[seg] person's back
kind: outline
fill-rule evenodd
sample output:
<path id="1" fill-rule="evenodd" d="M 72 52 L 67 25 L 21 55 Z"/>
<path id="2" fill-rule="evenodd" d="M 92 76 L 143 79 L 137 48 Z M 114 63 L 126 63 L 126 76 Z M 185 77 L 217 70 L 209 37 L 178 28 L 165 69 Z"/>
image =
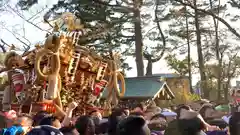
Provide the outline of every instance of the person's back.
<path id="1" fill-rule="evenodd" d="M 33 118 L 33 126 L 38 126 L 42 119 L 45 117 L 49 116 L 48 112 L 44 111 L 41 111 L 37 112 L 37 113 Z"/>
<path id="2" fill-rule="evenodd" d="M 180 105 L 176 110 L 177 115 L 177 119 L 173 120 L 174 121 L 169 122 L 164 134 L 165 135 L 181 135 L 178 124 L 178 121 L 181 116 L 185 114 L 186 111 L 190 110 L 190 107 L 185 105 Z"/>
<path id="3" fill-rule="evenodd" d="M 189 119 L 179 119 L 178 124 L 178 125 L 181 135 L 206 135 L 202 130 L 204 129 L 204 125 L 200 119 L 196 117 Z"/>
<path id="4" fill-rule="evenodd" d="M 222 130 L 226 129 L 228 125 L 224 120 L 220 119 L 213 119 L 211 120 L 207 120 L 206 122 L 211 125 L 216 126 L 220 128 Z"/>
<path id="5" fill-rule="evenodd" d="M 172 121 L 168 124 L 168 125 L 164 133 L 164 135 L 181 135 L 181 134 L 178 127 L 178 120 L 177 119 Z"/>
<path id="6" fill-rule="evenodd" d="M 40 125 L 42 126 L 37 126 L 32 129 L 31 131 L 26 134 L 27 135 L 63 135 L 61 131 L 60 133 L 60 130 L 52 126 L 46 125 Z"/>
<path id="7" fill-rule="evenodd" d="M 98 134 L 103 134 L 107 133 L 108 129 L 108 122 L 103 122 L 105 123 L 102 123 L 96 127 L 96 129 L 95 133 Z"/>
<path id="8" fill-rule="evenodd" d="M 215 131 L 207 131 L 206 134 L 209 135 L 228 135 L 228 132 L 227 131 L 217 130 Z"/>
<path id="9" fill-rule="evenodd" d="M 150 130 L 147 125 L 145 120 L 141 117 L 137 116 L 131 116 L 127 117 L 128 118 L 122 120 L 118 125 L 117 130 L 117 135 L 151 135 Z"/>
<path id="10" fill-rule="evenodd" d="M 6 128 L 1 131 L 1 135 L 19 135 L 23 133 L 24 133 L 24 131 L 22 127 L 20 126 L 11 126 L 13 127 Z"/>
<path id="11" fill-rule="evenodd" d="M 121 120 L 123 120 L 126 116 L 124 110 L 120 109 L 115 109 L 112 113 L 108 118 L 108 125 L 107 129 L 108 131 L 108 135 L 116 135 L 117 126 Z"/>
<path id="12" fill-rule="evenodd" d="M 230 135 L 239 135 L 240 133 L 240 127 L 239 129 L 240 125 L 240 112 L 234 112 L 229 121 L 229 129 Z"/>
<path id="13" fill-rule="evenodd" d="M 3 115 L 5 114 L 0 114 L 0 129 L 7 128 L 7 118 Z"/>
<path id="14" fill-rule="evenodd" d="M 69 127 L 63 127 L 59 129 L 60 131 L 61 132 L 65 135 L 79 135 L 79 134 L 75 132 L 75 127 L 71 127 L 73 126 Z"/>
<path id="15" fill-rule="evenodd" d="M 79 134 L 82 135 L 94 135 L 95 133 L 95 127 L 94 122 L 90 116 L 80 116 L 77 120 L 75 124 L 75 127 Z"/>
<path id="16" fill-rule="evenodd" d="M 58 121 L 58 118 L 54 116 L 48 116 L 46 117 L 45 117 L 42 119 L 41 120 L 39 123 L 39 125 L 48 125 L 58 128 L 58 129 L 61 128 L 61 124 L 59 119 Z"/>

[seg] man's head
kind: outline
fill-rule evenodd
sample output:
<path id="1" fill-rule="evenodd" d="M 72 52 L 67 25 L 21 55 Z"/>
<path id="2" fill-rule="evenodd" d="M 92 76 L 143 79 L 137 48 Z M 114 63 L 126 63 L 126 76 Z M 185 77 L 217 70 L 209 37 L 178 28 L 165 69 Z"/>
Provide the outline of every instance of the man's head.
<path id="1" fill-rule="evenodd" d="M 95 111 L 90 112 L 90 115 L 94 121 L 95 125 L 99 125 L 101 120 L 102 120 L 102 116 L 100 112 L 97 110 L 93 110 Z"/>
<path id="2" fill-rule="evenodd" d="M 118 126 L 117 131 L 117 135 L 150 135 L 150 131 L 144 119 L 140 117 L 136 116 L 129 116 L 129 117 L 121 121 Z"/>
<path id="3" fill-rule="evenodd" d="M 166 129 L 167 125 L 167 120 L 165 116 L 163 114 L 159 113 L 157 114 L 156 114 L 152 117 L 151 118 L 149 123 L 148 126 L 151 130 L 162 131 Z"/>
<path id="4" fill-rule="evenodd" d="M 33 121 L 31 117 L 27 115 L 22 115 L 18 117 L 16 123 L 16 124 L 21 126 L 23 129 L 25 133 L 26 133 L 31 130 L 33 123 Z"/>
<path id="5" fill-rule="evenodd" d="M 239 98 L 240 96 L 240 89 L 236 89 L 232 91 L 232 96 L 236 98 Z"/>
<path id="6" fill-rule="evenodd" d="M 24 61 L 20 55 L 19 55 L 15 52 L 9 52 L 6 56 L 4 60 L 4 64 L 7 69 L 10 69 L 16 67 L 14 68 L 19 67 L 20 67 L 24 65 Z"/>
<path id="7" fill-rule="evenodd" d="M 203 131 L 201 131 L 205 128 L 204 124 L 199 118 L 195 117 L 194 118 L 188 119 L 179 119 L 178 122 L 179 129 L 181 134 L 184 135 L 198 135 L 196 134 L 202 135 L 203 133 Z"/>
<path id="8" fill-rule="evenodd" d="M 52 126 L 59 129 L 60 127 L 61 129 L 61 124 L 59 119 L 57 117 L 53 116 L 48 116 L 46 117 L 45 117 L 40 121 L 39 125 L 47 125 Z"/>
<path id="9" fill-rule="evenodd" d="M 4 112 L 5 119 L 6 117 L 7 127 L 13 126 L 11 125 L 16 124 L 13 122 L 15 122 L 17 118 L 17 114 L 16 111 L 12 110 L 8 110 L 10 111 Z"/>
<path id="10" fill-rule="evenodd" d="M 33 118 L 33 126 L 38 126 L 41 120 L 45 117 L 49 115 L 49 113 L 45 111 L 39 111 Z"/>
<path id="11" fill-rule="evenodd" d="M 112 113 L 108 118 L 108 125 L 109 123 L 108 130 L 108 134 L 113 135 L 117 134 L 116 133 L 117 126 L 119 122 L 125 118 L 126 118 L 126 114 L 125 114 L 124 110 L 120 109 L 115 109 Z"/>
<path id="12" fill-rule="evenodd" d="M 90 116 L 94 117 L 98 117 L 98 118 L 102 119 L 102 113 L 101 115 L 100 111 L 96 110 L 92 110 L 94 111 L 90 112 Z"/>
<path id="13" fill-rule="evenodd" d="M 145 119 L 144 114 L 145 113 L 139 112 L 132 112 L 131 111 L 130 116 L 136 116 L 141 117 Z"/>
<path id="14" fill-rule="evenodd" d="M 140 103 L 136 105 L 134 109 L 134 112 L 142 112 L 142 113 L 146 111 L 147 107 L 143 104 L 145 103 Z"/>
<path id="15" fill-rule="evenodd" d="M 210 105 L 206 105 L 202 106 L 202 107 L 199 111 L 200 115 L 205 119 L 211 119 L 216 117 L 216 112 L 214 107 Z"/>
<path id="16" fill-rule="evenodd" d="M 177 119 L 182 116 L 185 112 L 190 110 L 191 108 L 189 106 L 183 105 L 181 106 L 179 106 L 176 110 L 177 115 Z"/>
<path id="17" fill-rule="evenodd" d="M 95 133 L 95 127 L 94 122 L 91 117 L 87 116 L 80 116 L 76 121 L 75 126 L 76 130 L 80 133 L 78 134 L 85 135 L 94 135 Z"/>
<path id="18" fill-rule="evenodd" d="M 144 116 L 145 120 L 150 120 L 153 115 L 154 117 L 154 112 L 151 110 L 147 110 L 144 112 Z"/>
<path id="19" fill-rule="evenodd" d="M 190 105 L 193 110 L 198 111 L 199 111 L 204 104 L 210 104 L 208 100 L 204 99 L 202 99 L 191 103 Z"/>

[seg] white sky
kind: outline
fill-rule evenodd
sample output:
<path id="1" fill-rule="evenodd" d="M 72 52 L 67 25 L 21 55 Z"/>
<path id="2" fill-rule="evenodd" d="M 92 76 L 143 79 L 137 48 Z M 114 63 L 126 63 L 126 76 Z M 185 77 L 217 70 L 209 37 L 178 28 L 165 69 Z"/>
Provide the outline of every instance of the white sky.
<path id="1" fill-rule="evenodd" d="M 26 30 L 25 35 L 26 38 L 32 42 L 30 43 L 36 43 L 40 41 L 43 41 L 46 33 L 40 30 L 28 23 L 23 21 L 24 20 L 19 17 L 11 13 L 6 13 L 2 15 L 0 15 L 2 23 L 3 21 L 10 30 L 12 25 L 13 26 L 19 25 L 19 27 L 25 26 Z M 48 5 L 50 8 L 52 4 L 53 4 L 57 2 L 57 0 L 41 0 L 41 3 L 31 8 L 32 13 L 24 13 L 25 17 L 28 18 L 30 17 L 39 10 L 40 10 Z M 173 73 L 174 71 L 169 69 L 167 66 L 166 62 L 163 60 L 161 60 L 153 64 L 153 73 Z M 0 28 L 1 29 L 0 34 L 0 38 L 10 44 L 21 45 L 19 41 L 15 39 L 13 35 L 6 30 Z M 128 77 L 132 77 L 137 76 L 135 59 L 133 58 L 128 58 L 126 62 L 130 65 L 130 66 L 134 68 L 126 73 Z M 197 57 L 196 48 L 193 48 L 192 51 L 191 57 L 193 57 L 193 59 L 197 60 Z M 200 79 L 198 75 L 194 75 L 193 78 L 193 84 L 197 84 L 195 83 Z M 39 23 L 38 25 L 39 27 L 47 29 L 48 28 L 48 24 Z M 42 19 L 44 12 L 41 13 L 43 14 L 39 14 L 39 18 L 34 21 L 36 22 L 40 22 Z M 11 4 L 14 5 L 14 3 L 18 0 L 11 0 Z M 164 24 L 164 29 L 168 29 L 168 25 Z M 240 28 L 239 27 L 239 25 L 235 24 L 232 26 Z M 149 41 L 145 41 L 144 44 L 149 44 Z M 147 62 L 145 60 L 144 63 L 146 67 Z M 19 32 L 20 35 L 23 35 L 23 32 Z M 233 83 L 231 84 L 235 85 L 234 80 L 232 81 Z M 47 10 L 48 9 L 44 10 L 47 11 Z"/>

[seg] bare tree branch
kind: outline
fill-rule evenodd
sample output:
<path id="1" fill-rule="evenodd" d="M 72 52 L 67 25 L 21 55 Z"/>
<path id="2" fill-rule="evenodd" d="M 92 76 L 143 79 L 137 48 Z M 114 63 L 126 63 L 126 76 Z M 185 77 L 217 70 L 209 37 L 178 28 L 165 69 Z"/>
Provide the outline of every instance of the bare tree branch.
<path id="1" fill-rule="evenodd" d="M 153 30 L 157 28 L 157 26 L 152 27 L 154 28 L 149 29 L 143 37 L 144 40 L 148 35 L 148 33 L 149 33 Z"/>
<path id="2" fill-rule="evenodd" d="M 238 3 L 236 2 L 238 1 L 232 0 L 229 2 L 233 7 L 235 7 L 240 8 L 240 4 Z"/>
<path id="3" fill-rule="evenodd" d="M 2 38 L 1 41 L 4 45 L 5 45 L 9 47 L 10 47 L 10 45 L 6 43 Z"/>
<path id="4" fill-rule="evenodd" d="M 229 30 L 230 31 L 236 36 L 239 38 L 240 38 L 240 34 L 227 22 L 222 18 L 219 17 L 213 13 L 209 11 L 203 10 L 205 9 L 200 9 L 196 7 L 189 2 L 190 3 L 186 3 L 181 0 L 174 0 L 177 2 L 181 3 L 181 4 L 192 8 L 193 9 L 198 10 L 200 12 L 204 13 L 213 17 L 223 23 Z"/>
<path id="5" fill-rule="evenodd" d="M 156 62 L 160 60 L 163 56 L 166 50 L 166 39 L 165 35 L 164 35 L 160 25 L 160 21 L 157 14 L 159 3 L 159 1 L 156 2 L 155 11 L 155 18 L 157 25 L 157 27 L 159 31 L 161 38 L 162 38 L 163 48 L 161 51 L 160 56 L 159 54 L 158 58 L 154 59 L 153 62 Z"/>
<path id="6" fill-rule="evenodd" d="M 2 49 L 3 53 L 6 53 L 6 49 L 5 49 L 4 45 L 0 44 L 0 48 Z"/>
<path id="7" fill-rule="evenodd" d="M 27 42 L 28 40 L 29 44 L 28 44 L 22 40 L 16 35 L 17 33 L 14 33 L 10 30 L 5 27 L 4 29 L 8 31 L 10 33 L 20 42 L 24 45 L 26 45 L 24 46 L 23 46 L 25 51 L 26 47 L 25 46 L 30 46 L 31 44 L 31 42 L 29 40 L 23 37 L 22 38 L 26 39 Z M 18 48 L 16 48 L 20 50 L 22 49 Z M 18 35 L 19 35 L 20 34 L 18 34 Z"/>
<path id="8" fill-rule="evenodd" d="M 15 35 L 17 35 L 28 42 L 27 46 L 28 46 L 32 44 L 31 41 L 24 36 L 23 36 L 16 31 L 14 30 L 12 30 L 11 33 Z M 24 29 L 25 32 L 25 27 L 21 28 Z M 7 29 L 6 26 L 5 29 Z M 8 30 L 10 31 L 9 28 Z"/>
<path id="9" fill-rule="evenodd" d="M 3 40 L 1 38 L 1 42 L 4 44 L 0 44 L 0 48 L 1 48 L 4 54 L 6 51 L 5 44 Z"/>
<path id="10" fill-rule="evenodd" d="M 44 11 L 46 8 L 44 8 L 42 9 L 35 14 L 26 20 L 30 21 L 31 20 Z"/>
<path id="11" fill-rule="evenodd" d="M 18 16 L 28 23 L 34 26 L 39 29 L 39 30 L 44 31 L 48 33 L 50 32 L 41 28 L 32 22 L 28 20 L 30 19 L 27 19 L 16 10 L 9 5 L 5 5 L 10 9 L 11 9 L 12 13 L 13 12 Z"/>
<path id="12" fill-rule="evenodd" d="M 1 41 L 2 43 L 10 48 L 14 48 L 12 47 L 16 48 L 15 47 L 14 45 L 10 45 L 3 40 L 1 38 Z M 5 48 L 5 47 L 4 46 L 4 48 Z M 6 50 L 5 49 L 5 51 L 6 51 Z"/>

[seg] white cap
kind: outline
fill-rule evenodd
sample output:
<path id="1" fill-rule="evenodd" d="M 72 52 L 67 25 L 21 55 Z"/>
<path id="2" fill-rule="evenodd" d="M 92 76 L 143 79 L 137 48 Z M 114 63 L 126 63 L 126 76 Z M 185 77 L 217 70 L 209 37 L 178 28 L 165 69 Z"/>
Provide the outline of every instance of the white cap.
<path id="1" fill-rule="evenodd" d="M 229 119 L 230 121 L 231 116 L 223 116 L 222 118 L 228 125 L 229 123 Z"/>
<path id="2" fill-rule="evenodd" d="M 177 116 L 177 113 L 170 111 L 172 110 L 167 109 L 163 109 L 161 113 L 162 114 L 165 116 Z"/>

